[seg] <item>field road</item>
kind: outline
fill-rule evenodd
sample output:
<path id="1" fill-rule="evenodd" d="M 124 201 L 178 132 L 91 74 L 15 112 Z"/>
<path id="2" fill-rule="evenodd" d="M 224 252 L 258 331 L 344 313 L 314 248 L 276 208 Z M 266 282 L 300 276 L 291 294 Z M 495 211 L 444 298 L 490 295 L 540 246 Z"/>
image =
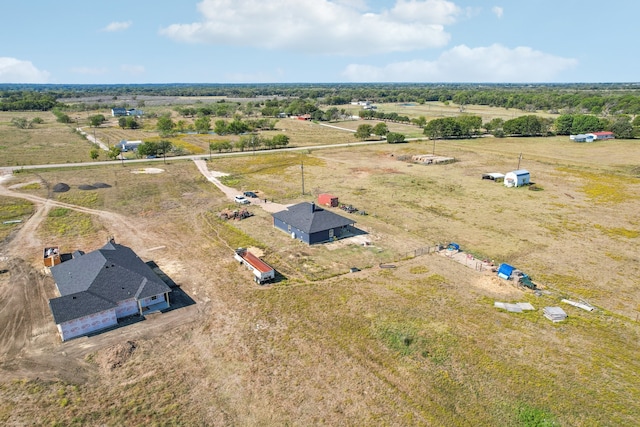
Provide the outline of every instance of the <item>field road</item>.
<path id="1" fill-rule="evenodd" d="M 106 151 L 109 151 L 109 147 L 102 142 L 93 135 L 90 134 L 82 130 L 83 129 L 79 127 L 75 129 L 81 134 L 86 137 L 89 141 L 95 144 L 99 145 L 100 148 Z"/>

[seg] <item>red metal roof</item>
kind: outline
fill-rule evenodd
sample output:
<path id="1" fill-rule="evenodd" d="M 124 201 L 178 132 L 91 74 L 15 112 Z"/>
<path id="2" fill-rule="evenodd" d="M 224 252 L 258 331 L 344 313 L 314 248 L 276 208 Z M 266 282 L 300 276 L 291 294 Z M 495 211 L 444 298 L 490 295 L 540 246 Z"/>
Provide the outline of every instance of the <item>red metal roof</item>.
<path id="1" fill-rule="evenodd" d="M 249 251 L 244 251 L 240 256 L 244 259 L 251 265 L 259 271 L 263 273 L 271 272 L 273 268 Z"/>

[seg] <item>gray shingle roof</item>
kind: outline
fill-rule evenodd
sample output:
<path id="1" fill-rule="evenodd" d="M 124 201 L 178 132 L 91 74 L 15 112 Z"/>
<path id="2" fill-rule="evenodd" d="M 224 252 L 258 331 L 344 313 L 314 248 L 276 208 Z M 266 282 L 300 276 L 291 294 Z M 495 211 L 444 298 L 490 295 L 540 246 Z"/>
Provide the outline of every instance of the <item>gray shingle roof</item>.
<path id="1" fill-rule="evenodd" d="M 138 300 L 170 291 L 169 287 L 131 249 L 125 246 L 111 242 L 100 249 L 83 255 L 75 252 L 76 257 L 51 268 L 51 272 L 62 297 L 50 300 L 51 309 L 54 315 L 54 319 L 63 318 L 70 320 L 107 309 L 107 303 L 111 303 L 113 308 L 120 302 L 134 298 Z M 76 306 L 86 304 L 89 308 L 79 308 Z M 70 314 L 75 312 L 74 317 L 69 318 Z M 67 298 L 75 295 L 78 298 Z"/>
<path id="2" fill-rule="evenodd" d="M 321 208 L 312 203 L 304 202 L 289 207 L 285 210 L 272 214 L 273 217 L 306 233 L 310 234 L 325 230 L 354 224 L 356 221 L 350 219 Z"/>
<path id="3" fill-rule="evenodd" d="M 59 324 L 110 309 L 115 308 L 117 304 L 115 304 L 89 292 L 84 291 L 73 294 L 52 299 L 48 302 L 54 317 L 55 324 Z"/>

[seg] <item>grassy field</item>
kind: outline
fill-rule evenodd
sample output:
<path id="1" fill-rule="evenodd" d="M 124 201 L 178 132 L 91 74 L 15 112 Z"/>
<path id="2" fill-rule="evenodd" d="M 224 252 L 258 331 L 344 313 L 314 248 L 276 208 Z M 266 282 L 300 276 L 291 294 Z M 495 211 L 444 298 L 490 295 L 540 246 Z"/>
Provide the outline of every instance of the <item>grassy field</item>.
<path id="1" fill-rule="evenodd" d="M 456 158 L 453 164 L 424 166 L 397 159 L 433 151 L 432 142 L 350 147 L 209 160 L 208 169 L 230 173 L 222 180 L 228 185 L 283 204 L 314 200 L 320 192 L 330 192 L 368 214 L 353 216 L 369 245 L 341 242 L 310 247 L 273 228 L 271 215 L 254 205 L 248 208 L 256 215 L 242 221 L 220 221 L 216 213 L 235 206 L 189 162 L 171 160 L 159 174 L 135 174 L 143 164 L 17 173 L 11 184 L 23 183 L 20 192 L 125 216 L 136 234 L 89 214 L 53 207 L 37 231 L 39 239 L 56 242 L 66 251 L 95 249 L 110 235 L 155 262 L 197 302 L 193 320 L 154 335 L 147 329 L 153 319 L 98 336 L 59 344 L 50 318 L 48 332 L 34 332 L 33 345 L 23 350 L 23 362 L 1 359 L 0 421 L 7 424 L 112 425 L 172 424 L 255 425 L 409 425 L 566 426 L 634 425 L 640 412 L 639 363 L 638 215 L 640 146 L 633 140 L 578 144 L 563 138 L 493 139 L 436 142 L 435 153 Z M 439 255 L 412 256 L 413 250 L 450 240 L 459 243 L 466 253 L 519 267 L 546 289 L 538 296 Z M 258 247 L 282 277 L 269 288 L 253 285 L 250 274 L 231 259 L 234 247 Z M 347 141 L 354 136 L 306 122 L 280 121 L 278 126 L 302 145 Z M 538 191 L 507 187 L 481 178 L 483 173 L 511 171 L 519 166 L 528 169 Z M 8 218 L 27 218 L 34 206 L 15 198 L 0 198 L 0 212 Z M 106 361 L 126 339 L 134 340 L 137 348 L 114 369 Z M 494 301 L 530 302 L 537 310 L 513 314 L 494 308 Z M 541 315 L 545 306 L 561 306 L 570 315 L 564 323 L 553 324 Z M 590 313 L 559 302 L 562 297 L 587 300 L 599 308 Z M 81 184 L 106 183 L 110 187 L 81 191 Z M 68 193 L 50 192 L 57 182 L 70 185 Z M 37 266 L 40 253 L 23 256 Z M 9 285 L 8 274 L 0 274 L 0 285 Z M 378 268 L 379 263 L 392 263 L 396 268 Z M 302 191 L 302 164 L 304 168 L 305 195 Z M 67 368 L 51 368 L 54 360 Z M 349 274 L 351 266 L 363 271 Z"/>

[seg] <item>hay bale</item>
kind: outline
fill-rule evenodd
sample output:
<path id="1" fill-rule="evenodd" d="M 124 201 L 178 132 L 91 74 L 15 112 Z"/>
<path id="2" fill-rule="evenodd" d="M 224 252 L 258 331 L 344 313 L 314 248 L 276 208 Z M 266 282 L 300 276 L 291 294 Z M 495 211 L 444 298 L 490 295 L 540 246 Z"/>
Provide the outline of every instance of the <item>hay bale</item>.
<path id="1" fill-rule="evenodd" d="M 66 192 L 70 190 L 70 186 L 68 184 L 64 183 L 58 183 L 53 186 L 52 191 L 57 193 Z"/>

